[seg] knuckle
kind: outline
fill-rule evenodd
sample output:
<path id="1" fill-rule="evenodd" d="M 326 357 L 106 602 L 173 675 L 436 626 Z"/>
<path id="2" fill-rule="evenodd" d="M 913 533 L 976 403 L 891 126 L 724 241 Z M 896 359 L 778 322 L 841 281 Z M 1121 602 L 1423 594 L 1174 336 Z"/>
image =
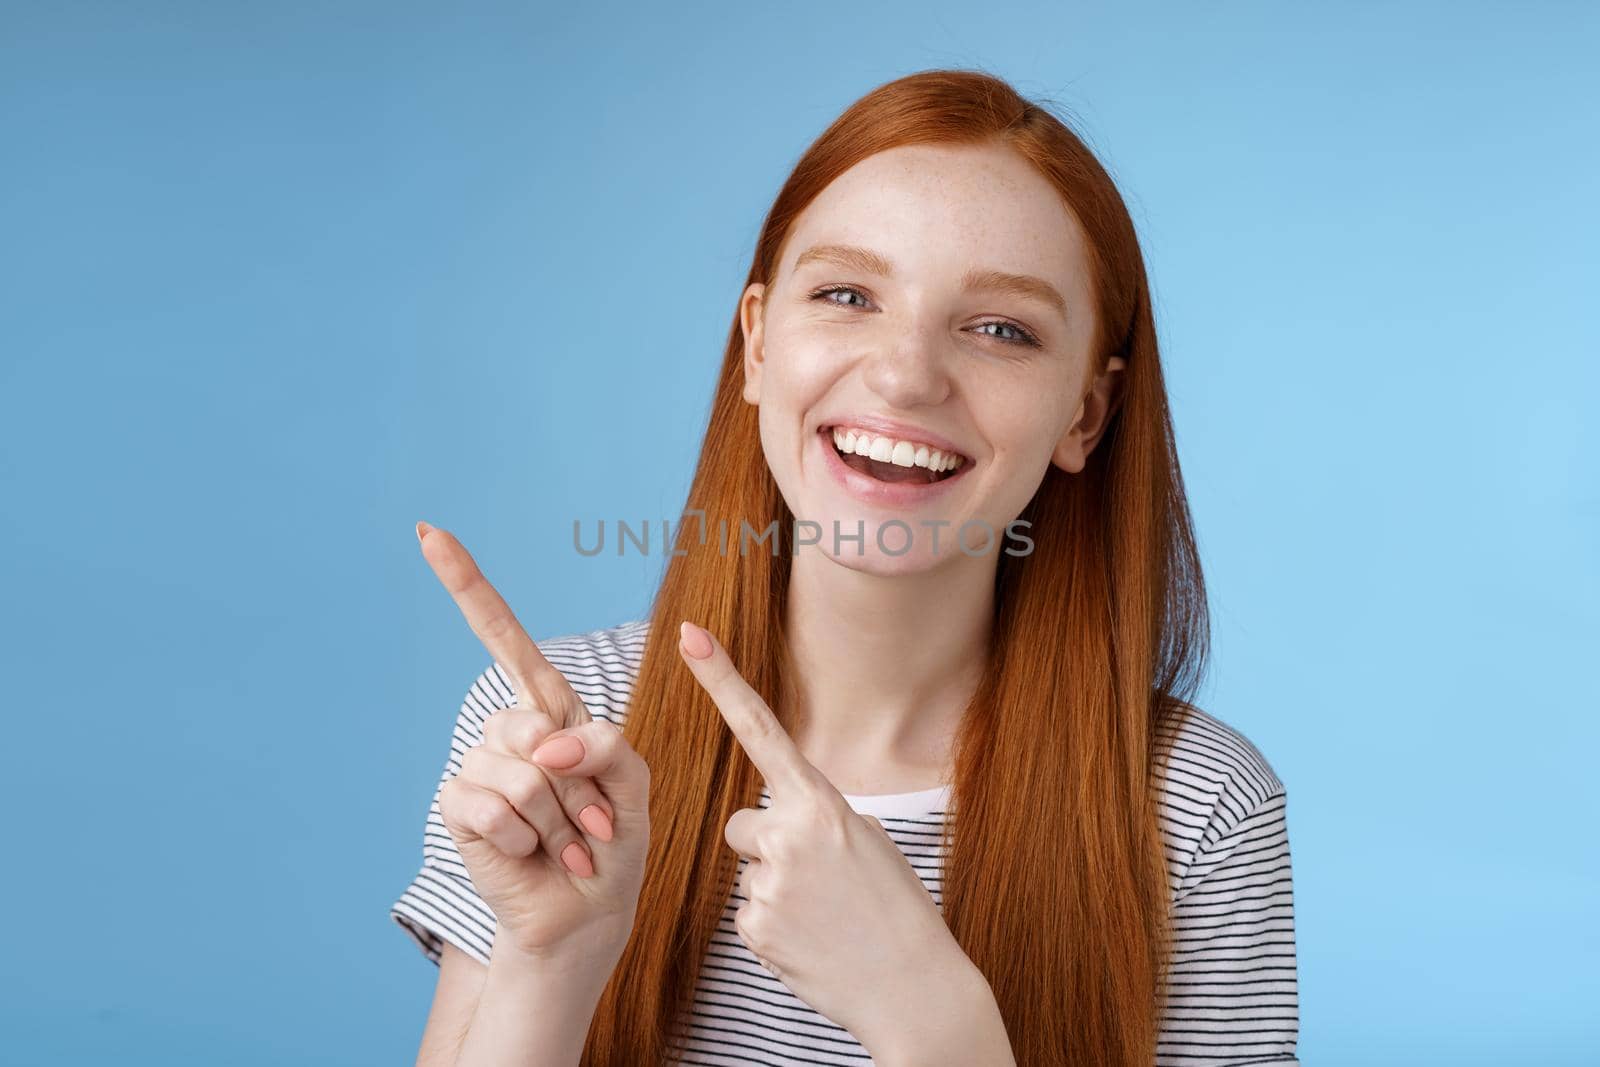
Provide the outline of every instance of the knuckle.
<path id="1" fill-rule="evenodd" d="M 487 835 L 498 834 L 513 827 L 519 819 L 504 798 L 496 794 L 488 794 L 478 807 L 474 828 Z"/>
<path id="2" fill-rule="evenodd" d="M 543 713 L 534 708 L 516 707 L 501 712 L 497 720 L 492 720 L 485 732 L 486 741 L 492 742 L 492 747 L 501 752 L 526 754 L 549 732 L 545 725 L 547 720 Z"/>
<path id="3" fill-rule="evenodd" d="M 483 743 L 503 745 L 508 737 L 512 735 L 519 720 L 525 714 L 522 709 L 513 707 L 495 711 L 485 720 L 482 731 Z"/>
<path id="4" fill-rule="evenodd" d="M 850 823 L 858 818 L 857 814 L 846 805 L 833 802 L 833 798 L 819 792 L 809 793 L 804 804 L 807 819 L 820 830 L 835 837 L 841 836 L 847 832 Z"/>
<path id="5" fill-rule="evenodd" d="M 766 945 L 767 910 L 757 902 L 751 901 L 741 907 L 739 913 L 742 917 L 740 928 L 741 935 L 752 949 Z"/>
<path id="6" fill-rule="evenodd" d="M 555 731 L 556 725 L 553 719 L 544 711 L 536 709 L 526 709 L 516 718 L 508 722 L 504 734 L 504 746 L 512 752 L 530 754 L 547 736 Z"/>
<path id="7" fill-rule="evenodd" d="M 780 864 L 787 862 L 791 857 L 793 852 L 791 836 L 777 828 L 764 828 L 756 833 L 754 838 L 763 861 Z"/>
<path id="8" fill-rule="evenodd" d="M 771 714 L 758 714 L 762 709 L 752 707 L 747 709 L 750 713 L 748 717 L 754 720 L 752 731 L 760 741 L 769 744 L 775 744 L 781 740 L 788 740 L 787 735 Z"/>
<path id="9" fill-rule="evenodd" d="M 480 619 L 476 628 L 476 632 L 480 639 L 490 642 L 496 642 L 518 632 L 518 628 L 513 618 L 510 614 L 502 612 L 495 612 L 485 617 Z"/>
<path id="10" fill-rule="evenodd" d="M 476 745 L 466 751 L 461 758 L 461 765 L 460 776 L 473 780 L 481 775 L 484 760 L 488 752 L 487 745 Z"/>
<path id="11" fill-rule="evenodd" d="M 487 839 L 501 855 L 513 858 L 525 858 L 536 849 L 536 835 L 528 829 L 516 827 Z"/>
<path id="12" fill-rule="evenodd" d="M 458 822 L 461 813 L 460 800 L 461 785 L 457 779 L 452 777 L 441 784 L 438 796 L 438 804 L 441 817 L 448 827 L 454 822 Z"/>
<path id="13" fill-rule="evenodd" d="M 502 751 L 515 753 L 522 751 L 533 731 L 533 725 L 528 714 L 524 712 L 517 715 L 503 718 L 493 734 L 494 747 Z"/>
<path id="14" fill-rule="evenodd" d="M 555 720 L 544 712 L 532 712 L 524 716 L 515 730 L 515 740 L 518 750 L 522 750 L 524 744 L 529 753 L 541 742 L 555 732 Z"/>
<path id="15" fill-rule="evenodd" d="M 853 816 L 832 812 L 821 816 L 820 829 L 828 842 L 836 844 L 842 844 L 850 839 L 856 828 L 851 825 L 855 821 Z"/>
<path id="16" fill-rule="evenodd" d="M 588 706 L 578 694 L 568 685 L 564 685 L 561 702 L 557 705 L 563 713 L 564 725 L 571 725 L 584 723 L 593 720 L 593 715 Z"/>
<path id="17" fill-rule="evenodd" d="M 574 705 L 582 705 L 564 675 L 558 670 L 552 668 L 529 677 L 526 681 L 530 691 L 521 698 L 523 705 L 546 710 L 558 723 L 558 727 L 568 725 Z"/>
<path id="18" fill-rule="evenodd" d="M 525 811 L 533 809 L 548 791 L 548 782 L 542 772 L 531 766 L 519 765 L 514 777 L 507 784 L 504 795 L 510 804 L 517 809 Z"/>
<path id="19" fill-rule="evenodd" d="M 798 791 L 786 798 L 788 802 L 787 807 L 799 821 L 812 826 L 823 824 L 829 816 L 828 807 L 818 795 L 816 791 L 807 789 Z"/>

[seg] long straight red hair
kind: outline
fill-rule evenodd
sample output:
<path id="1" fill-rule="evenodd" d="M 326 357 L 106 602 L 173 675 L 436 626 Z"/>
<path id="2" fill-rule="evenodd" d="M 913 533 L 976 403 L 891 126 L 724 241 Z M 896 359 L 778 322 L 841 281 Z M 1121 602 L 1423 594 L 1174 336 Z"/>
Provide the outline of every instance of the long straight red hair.
<path id="1" fill-rule="evenodd" d="M 1202 579 L 1174 444 L 1144 265 L 1132 220 L 1110 176 L 1066 123 L 987 72 L 932 69 L 885 83 L 850 106 L 805 152 L 774 201 L 757 243 L 747 282 L 773 282 L 793 219 L 836 177 L 877 151 L 914 144 L 1000 145 L 1018 152 L 1055 186 L 1086 232 L 1098 322 L 1091 357 L 1097 373 L 1113 355 L 1126 359 L 1119 400 L 1105 434 L 1078 475 L 1051 468 L 1021 517 L 1032 521 L 1033 553 L 999 557 L 992 652 L 954 743 L 953 812 L 946 825 L 943 910 L 954 938 L 992 986 L 1019 1064 L 1148 1065 L 1154 1060 L 1169 948 L 1169 885 L 1155 790 L 1164 720 L 1184 712 L 1207 657 L 1208 625 Z M 743 338 L 736 309 L 687 507 L 759 532 L 776 521 L 779 540 L 746 553 L 699 545 L 695 521 L 686 522 L 652 606 L 651 628 L 624 733 L 652 769 L 651 840 L 633 934 L 597 1007 L 581 1063 L 588 1067 L 636 1067 L 671 1059 L 669 1036 L 690 1005 L 699 968 L 733 885 L 737 856 L 724 844 L 723 826 L 738 808 L 757 806 L 761 782 L 708 697 L 682 663 L 676 648 L 680 620 L 690 619 L 716 632 L 747 681 L 777 710 L 787 651 L 783 623 L 794 521 L 763 459 L 755 407 L 743 401 Z"/>

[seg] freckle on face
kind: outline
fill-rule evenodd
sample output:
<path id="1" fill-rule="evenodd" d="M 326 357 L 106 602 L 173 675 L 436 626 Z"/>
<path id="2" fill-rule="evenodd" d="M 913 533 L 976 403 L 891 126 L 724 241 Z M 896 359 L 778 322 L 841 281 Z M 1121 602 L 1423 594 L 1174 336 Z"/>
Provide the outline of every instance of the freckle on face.
<path id="1" fill-rule="evenodd" d="M 821 451 L 808 451 L 821 414 L 855 410 L 910 416 L 972 437 L 975 453 L 989 460 L 974 509 L 981 512 L 1021 510 L 1071 413 L 1061 409 L 1076 386 L 1072 355 L 1086 348 L 1087 316 L 1056 325 L 1048 359 L 1013 361 L 987 354 L 989 342 L 953 330 L 950 398 L 931 408 L 902 411 L 891 397 L 875 391 L 865 368 L 908 333 L 896 315 L 925 314 L 960 326 L 991 316 L 988 298 L 957 305 L 953 280 L 975 267 L 1046 278 L 1072 307 L 1090 307 L 1082 232 L 1052 186 L 1023 159 L 1006 150 L 917 146 L 871 156 L 835 181 L 801 214 L 783 252 L 790 259 L 820 242 L 865 246 L 883 254 L 901 273 L 889 280 L 827 270 L 790 277 L 784 264 L 763 308 L 767 365 L 761 381 L 762 435 L 769 456 L 784 456 L 773 470 L 786 499 L 813 497 L 829 484 L 817 477 Z M 810 287 L 834 281 L 866 284 L 870 312 L 807 302 Z M 882 314 L 871 293 L 881 294 L 890 314 Z"/>

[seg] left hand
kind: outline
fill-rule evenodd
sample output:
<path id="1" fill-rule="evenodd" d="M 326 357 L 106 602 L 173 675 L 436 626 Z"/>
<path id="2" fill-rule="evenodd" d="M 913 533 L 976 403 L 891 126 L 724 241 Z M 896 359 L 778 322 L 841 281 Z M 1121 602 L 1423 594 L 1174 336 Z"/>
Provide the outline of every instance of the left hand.
<path id="1" fill-rule="evenodd" d="M 960 947 L 916 871 L 875 817 L 858 815 L 822 772 L 806 760 L 769 707 L 741 676 L 720 643 L 704 629 L 685 622 L 680 635 L 680 653 L 767 784 L 772 807 L 739 809 L 725 825 L 726 843 L 749 861 L 738 883 L 745 901 L 734 918 L 738 934 L 760 962 L 804 1002 L 851 1033 L 869 1052 L 892 1045 L 925 1025 L 930 1009 L 956 1008 L 982 978 Z"/>

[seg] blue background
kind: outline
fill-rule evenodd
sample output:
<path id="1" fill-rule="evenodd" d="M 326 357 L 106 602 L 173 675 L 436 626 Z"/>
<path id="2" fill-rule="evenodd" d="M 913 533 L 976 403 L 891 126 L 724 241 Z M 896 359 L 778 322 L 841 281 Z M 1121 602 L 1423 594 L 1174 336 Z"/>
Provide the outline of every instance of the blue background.
<path id="1" fill-rule="evenodd" d="M 419 517 L 456 531 L 538 637 L 611 624 L 643 612 L 661 559 L 577 556 L 570 521 L 676 515 L 697 450 L 716 366 L 763 212 L 801 150 L 849 102 L 884 80 L 928 66 L 981 66 L 1060 103 L 1119 180 L 1145 240 L 1178 433 L 1215 611 L 1216 655 L 1202 704 L 1252 737 L 1287 784 L 1295 865 L 1304 1053 L 1307 1063 L 1581 1063 L 1600 1051 L 1596 851 L 1597 427 L 1597 8 L 1574 4 L 1267 5 L 899 4 L 816 6 L 56 3 L 0 11 L 1 655 L 11 807 L 0 1025 L 17 1063 L 402 1063 L 414 1056 L 436 973 L 386 913 L 420 861 L 420 830 L 462 693 L 487 659 L 419 556 L 411 528 Z"/>

